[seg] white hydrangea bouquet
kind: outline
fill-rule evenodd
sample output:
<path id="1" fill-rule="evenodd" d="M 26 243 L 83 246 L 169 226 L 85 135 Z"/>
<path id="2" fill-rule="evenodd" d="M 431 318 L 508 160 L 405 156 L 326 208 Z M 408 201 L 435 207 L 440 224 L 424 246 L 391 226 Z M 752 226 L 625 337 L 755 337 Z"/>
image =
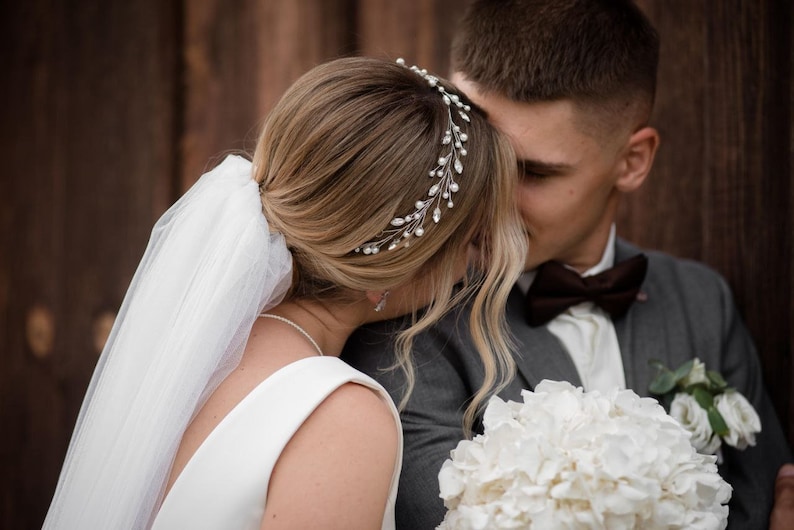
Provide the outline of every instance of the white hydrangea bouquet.
<path id="1" fill-rule="evenodd" d="M 439 472 L 440 494 L 448 510 L 439 530 L 532 529 L 723 529 L 727 526 L 728 503 L 733 489 L 718 475 L 714 456 L 698 454 L 690 442 L 690 434 L 652 398 L 641 398 L 631 390 L 615 390 L 607 394 L 587 392 L 568 383 L 544 380 L 532 391 L 522 391 L 523 403 L 491 398 L 484 413 L 484 433 L 460 442 Z"/>
<path id="2" fill-rule="evenodd" d="M 755 435 L 761 431 L 761 420 L 754 408 L 742 394 L 730 387 L 718 372 L 707 370 L 704 364 L 696 357 L 672 371 L 658 361 L 652 361 L 651 365 L 659 371 L 649 387 L 650 392 L 659 396 L 669 407 L 670 415 L 679 421 L 692 435 L 691 442 L 699 452 L 706 454 L 716 454 L 721 460 L 721 445 L 723 441 L 728 445 L 741 450 L 756 444 Z"/>

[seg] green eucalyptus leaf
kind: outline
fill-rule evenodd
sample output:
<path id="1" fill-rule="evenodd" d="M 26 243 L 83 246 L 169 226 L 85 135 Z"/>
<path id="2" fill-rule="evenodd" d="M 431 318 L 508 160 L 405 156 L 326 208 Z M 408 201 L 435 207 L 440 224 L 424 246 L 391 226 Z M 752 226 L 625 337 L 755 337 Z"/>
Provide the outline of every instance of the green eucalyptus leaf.
<path id="1" fill-rule="evenodd" d="M 676 383 L 677 383 L 687 376 L 691 371 L 694 363 L 694 359 L 691 359 L 683 364 L 675 370 L 674 375 Z"/>
<path id="2" fill-rule="evenodd" d="M 710 392 L 709 387 L 706 383 L 700 382 L 683 387 L 683 391 L 691 395 L 694 395 L 695 389 L 700 389 L 707 392 L 711 395 L 714 395 Z"/>
<path id="3" fill-rule="evenodd" d="M 666 367 L 660 360 L 656 359 L 649 359 L 648 361 L 648 365 L 653 368 L 654 368 L 659 372 L 666 370 L 668 369 Z"/>
<path id="4" fill-rule="evenodd" d="M 708 370 L 706 374 L 713 387 L 717 390 L 723 390 L 727 387 L 727 383 L 720 373 L 713 371 Z"/>
<path id="5" fill-rule="evenodd" d="M 707 411 L 712 408 L 714 404 L 712 395 L 705 389 L 701 386 L 694 386 L 691 393 L 699 405 Z"/>
<path id="6" fill-rule="evenodd" d="M 707 414 L 709 422 L 714 432 L 720 436 L 723 437 L 729 434 L 729 429 L 723 417 L 720 412 L 713 406 L 707 409 Z"/>
<path id="7" fill-rule="evenodd" d="M 674 389 L 676 382 L 674 375 L 671 371 L 664 369 L 651 383 L 649 387 L 649 391 L 654 394 L 661 395 L 665 394 Z"/>

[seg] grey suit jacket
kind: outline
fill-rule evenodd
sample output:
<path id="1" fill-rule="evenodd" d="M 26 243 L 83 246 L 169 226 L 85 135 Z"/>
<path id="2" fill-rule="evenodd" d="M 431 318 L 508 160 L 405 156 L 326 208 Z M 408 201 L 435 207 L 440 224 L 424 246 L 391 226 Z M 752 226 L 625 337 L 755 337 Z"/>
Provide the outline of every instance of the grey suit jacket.
<path id="1" fill-rule="evenodd" d="M 723 445 L 724 461 L 719 471 L 735 490 L 730 504 L 729 529 L 766 529 L 773 499 L 775 475 L 780 465 L 791 460 L 791 453 L 763 384 L 759 360 L 753 344 L 735 308 L 728 286 L 718 274 L 698 263 L 682 260 L 657 252 L 648 252 L 649 269 L 641 290 L 648 296 L 645 302 L 636 302 L 627 314 L 614 322 L 620 346 L 627 386 L 645 397 L 654 372 L 647 361 L 656 358 L 672 368 L 697 355 L 709 369 L 718 371 L 756 407 L 763 425 L 756 446 L 740 452 Z M 397 502 L 397 528 L 403 530 L 433 529 L 444 517 L 445 510 L 439 495 L 437 476 L 440 467 L 463 436 L 462 417 L 466 402 L 483 382 L 483 368 L 467 330 L 469 307 L 461 306 L 430 330 L 417 337 L 413 346 L 417 383 L 401 416 L 405 440 L 403 466 Z M 523 319 L 524 298 L 518 288 L 512 290 L 505 313 L 516 343 L 517 375 L 499 396 L 520 401 L 520 390 L 533 387 L 543 379 L 566 380 L 581 386 L 575 366 L 558 339 L 544 327 L 530 328 Z M 405 389 L 402 371 L 386 369 L 393 363 L 393 335 L 405 322 L 398 320 L 365 326 L 356 332 L 346 344 L 343 359 L 380 381 L 398 403 Z M 616 244 L 616 263 L 641 252 L 619 239 Z"/>

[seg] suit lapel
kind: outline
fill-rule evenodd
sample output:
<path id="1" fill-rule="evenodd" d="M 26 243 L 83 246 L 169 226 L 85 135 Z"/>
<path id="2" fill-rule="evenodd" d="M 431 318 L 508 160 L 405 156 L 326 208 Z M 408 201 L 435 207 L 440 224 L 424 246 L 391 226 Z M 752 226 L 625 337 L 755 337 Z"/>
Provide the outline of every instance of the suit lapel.
<path id="1" fill-rule="evenodd" d="M 634 303 L 626 315 L 614 322 L 622 359 L 627 388 L 631 389 L 641 396 L 648 396 L 648 386 L 655 373 L 654 369 L 649 366 L 649 361 L 655 359 L 666 362 L 667 343 L 664 307 L 664 286 L 653 267 L 653 260 L 649 260 L 649 269 L 640 291 L 643 299 Z M 621 240 L 616 240 L 616 264 L 640 253 L 639 249 Z"/>
<path id="2" fill-rule="evenodd" d="M 522 388 L 533 389 L 542 379 L 561 380 L 568 381 L 575 385 L 581 385 L 577 371 L 569 355 L 560 342 L 545 326 L 531 327 L 525 322 L 524 295 L 516 285 L 511 293 L 507 303 L 506 315 L 508 328 L 512 331 L 516 345 L 514 357 L 518 372 L 517 376 L 501 394 L 515 398 Z"/>

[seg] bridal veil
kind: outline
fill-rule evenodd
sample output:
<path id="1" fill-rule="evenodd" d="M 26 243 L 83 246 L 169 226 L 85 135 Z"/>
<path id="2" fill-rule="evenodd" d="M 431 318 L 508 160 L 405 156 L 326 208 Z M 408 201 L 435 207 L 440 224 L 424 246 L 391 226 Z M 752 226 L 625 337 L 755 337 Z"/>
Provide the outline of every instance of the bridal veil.
<path id="1" fill-rule="evenodd" d="M 280 302 L 291 282 L 291 257 L 281 234 L 271 234 L 261 208 L 258 184 L 252 180 L 250 161 L 230 155 L 217 167 L 204 175 L 156 224 L 88 388 L 44 528 L 101 528 L 136 529 L 148 527 L 160 502 L 173 459 L 185 429 L 211 392 L 238 364 L 254 320 L 260 312 Z"/>

